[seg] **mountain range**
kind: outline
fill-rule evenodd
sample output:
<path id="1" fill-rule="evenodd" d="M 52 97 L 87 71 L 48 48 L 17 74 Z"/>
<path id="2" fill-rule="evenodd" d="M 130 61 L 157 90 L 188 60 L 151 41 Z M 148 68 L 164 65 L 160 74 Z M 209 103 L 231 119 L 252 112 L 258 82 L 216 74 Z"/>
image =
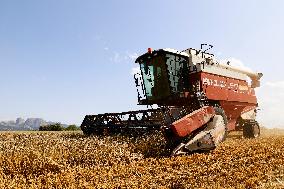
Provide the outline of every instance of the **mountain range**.
<path id="1" fill-rule="evenodd" d="M 14 121 L 15 120 L 5 121 L 1 121 L 0 124 L 0 131 L 7 131 L 11 130 L 14 131 L 18 130 L 22 131 L 29 130 L 38 130 L 41 125 L 53 124 L 56 122 L 45 121 L 44 119 L 40 118 L 27 118 L 26 120 L 22 118 L 18 118 Z M 65 125 L 63 124 L 63 126 L 67 126 Z"/>

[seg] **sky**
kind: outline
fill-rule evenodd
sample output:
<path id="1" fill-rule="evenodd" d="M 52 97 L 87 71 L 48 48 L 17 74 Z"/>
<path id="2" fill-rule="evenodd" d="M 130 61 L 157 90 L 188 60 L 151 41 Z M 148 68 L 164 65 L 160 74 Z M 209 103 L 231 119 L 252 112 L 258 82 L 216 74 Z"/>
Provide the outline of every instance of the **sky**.
<path id="1" fill-rule="evenodd" d="M 284 1 L 278 0 L 265 1 L 255 0 L 246 1 L 206 0 L 199 1 L 183 0 L 150 0 L 138 1 L 130 0 L 110 1 L 87 0 L 83 1 L 75 0 L 24 0 L 0 0 L 0 120 L 13 120 L 19 117 L 27 118 L 32 117 L 39 117 L 47 120 L 70 124 L 80 124 L 86 114 L 92 114 L 133 110 L 144 108 L 137 105 L 137 96 L 133 78 L 132 69 L 136 67 L 134 61 L 137 56 L 146 52 L 148 47 L 155 49 L 164 48 L 171 48 L 182 50 L 190 47 L 199 48 L 201 43 L 208 43 L 215 46 L 211 51 L 219 59 L 223 60 L 228 59 L 233 60 L 239 65 L 264 74 L 261 80 L 261 87 L 256 90 L 260 108 L 257 120 L 263 125 L 270 128 L 275 127 L 284 128 L 284 119 L 282 115 L 284 104 L 283 54 L 284 36 Z"/>

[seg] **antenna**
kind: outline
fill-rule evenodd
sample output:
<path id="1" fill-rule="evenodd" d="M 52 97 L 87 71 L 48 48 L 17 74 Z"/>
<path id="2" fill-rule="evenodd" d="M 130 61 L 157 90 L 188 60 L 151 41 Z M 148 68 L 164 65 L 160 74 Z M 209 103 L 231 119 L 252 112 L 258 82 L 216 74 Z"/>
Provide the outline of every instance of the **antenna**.
<path id="1" fill-rule="evenodd" d="M 213 48 L 213 45 L 209 44 L 201 44 L 201 50 L 203 50 L 203 51 L 201 52 L 206 53 L 206 51 L 207 51 Z M 203 49 L 203 46 L 207 47 L 205 46 L 209 47 L 208 48 L 204 50 Z"/>

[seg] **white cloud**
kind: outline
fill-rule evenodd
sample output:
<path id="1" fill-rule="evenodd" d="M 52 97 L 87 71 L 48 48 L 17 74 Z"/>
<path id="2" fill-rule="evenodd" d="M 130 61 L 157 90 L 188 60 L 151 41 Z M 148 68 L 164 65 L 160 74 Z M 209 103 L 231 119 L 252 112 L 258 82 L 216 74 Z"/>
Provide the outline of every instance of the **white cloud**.
<path id="1" fill-rule="evenodd" d="M 131 70 L 131 75 L 135 75 L 136 73 L 140 73 L 140 68 L 138 67 L 133 67 Z"/>
<path id="2" fill-rule="evenodd" d="M 125 62 L 129 62 L 134 63 L 135 60 L 138 56 L 138 54 L 134 52 L 132 52 L 126 51 L 122 53 L 114 51 L 113 53 L 113 57 L 110 58 L 111 61 L 116 63 Z"/>
<path id="3" fill-rule="evenodd" d="M 116 52 L 114 52 L 114 54 L 113 61 L 116 62 L 120 62 L 121 61 L 121 57 L 120 53 Z"/>
<path id="4" fill-rule="evenodd" d="M 110 61 L 113 62 L 117 63 L 120 62 L 120 54 L 117 52 L 113 52 L 113 54 L 110 58 Z"/>
<path id="5" fill-rule="evenodd" d="M 260 111 L 258 117 L 259 121 L 266 127 L 277 127 L 284 128 L 284 118 L 283 114 L 284 100 L 284 81 L 272 81 L 274 82 L 269 81 L 269 82 L 264 83 L 261 87 L 256 89 L 257 96 L 258 98 Z"/>
<path id="6" fill-rule="evenodd" d="M 277 81 L 273 82 L 266 82 L 265 85 L 266 85 L 273 88 L 278 88 L 278 89 L 280 88 L 284 89 L 284 81 Z"/>
<path id="7" fill-rule="evenodd" d="M 104 50 L 108 51 L 110 49 L 108 47 L 104 47 Z"/>
<path id="8" fill-rule="evenodd" d="M 126 53 L 128 58 L 133 61 L 135 61 L 138 57 L 139 55 L 138 54 L 134 52 L 135 53 L 131 53 L 127 51 Z"/>

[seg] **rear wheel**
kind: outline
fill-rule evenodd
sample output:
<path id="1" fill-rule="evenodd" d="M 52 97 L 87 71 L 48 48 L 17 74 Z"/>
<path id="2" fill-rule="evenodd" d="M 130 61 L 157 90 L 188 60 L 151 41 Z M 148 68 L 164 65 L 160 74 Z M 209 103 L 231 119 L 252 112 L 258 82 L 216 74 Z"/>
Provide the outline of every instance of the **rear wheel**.
<path id="1" fill-rule="evenodd" d="M 243 136 L 246 138 L 256 138 L 260 136 L 260 128 L 258 122 L 254 120 L 245 120 L 243 124 Z"/>

